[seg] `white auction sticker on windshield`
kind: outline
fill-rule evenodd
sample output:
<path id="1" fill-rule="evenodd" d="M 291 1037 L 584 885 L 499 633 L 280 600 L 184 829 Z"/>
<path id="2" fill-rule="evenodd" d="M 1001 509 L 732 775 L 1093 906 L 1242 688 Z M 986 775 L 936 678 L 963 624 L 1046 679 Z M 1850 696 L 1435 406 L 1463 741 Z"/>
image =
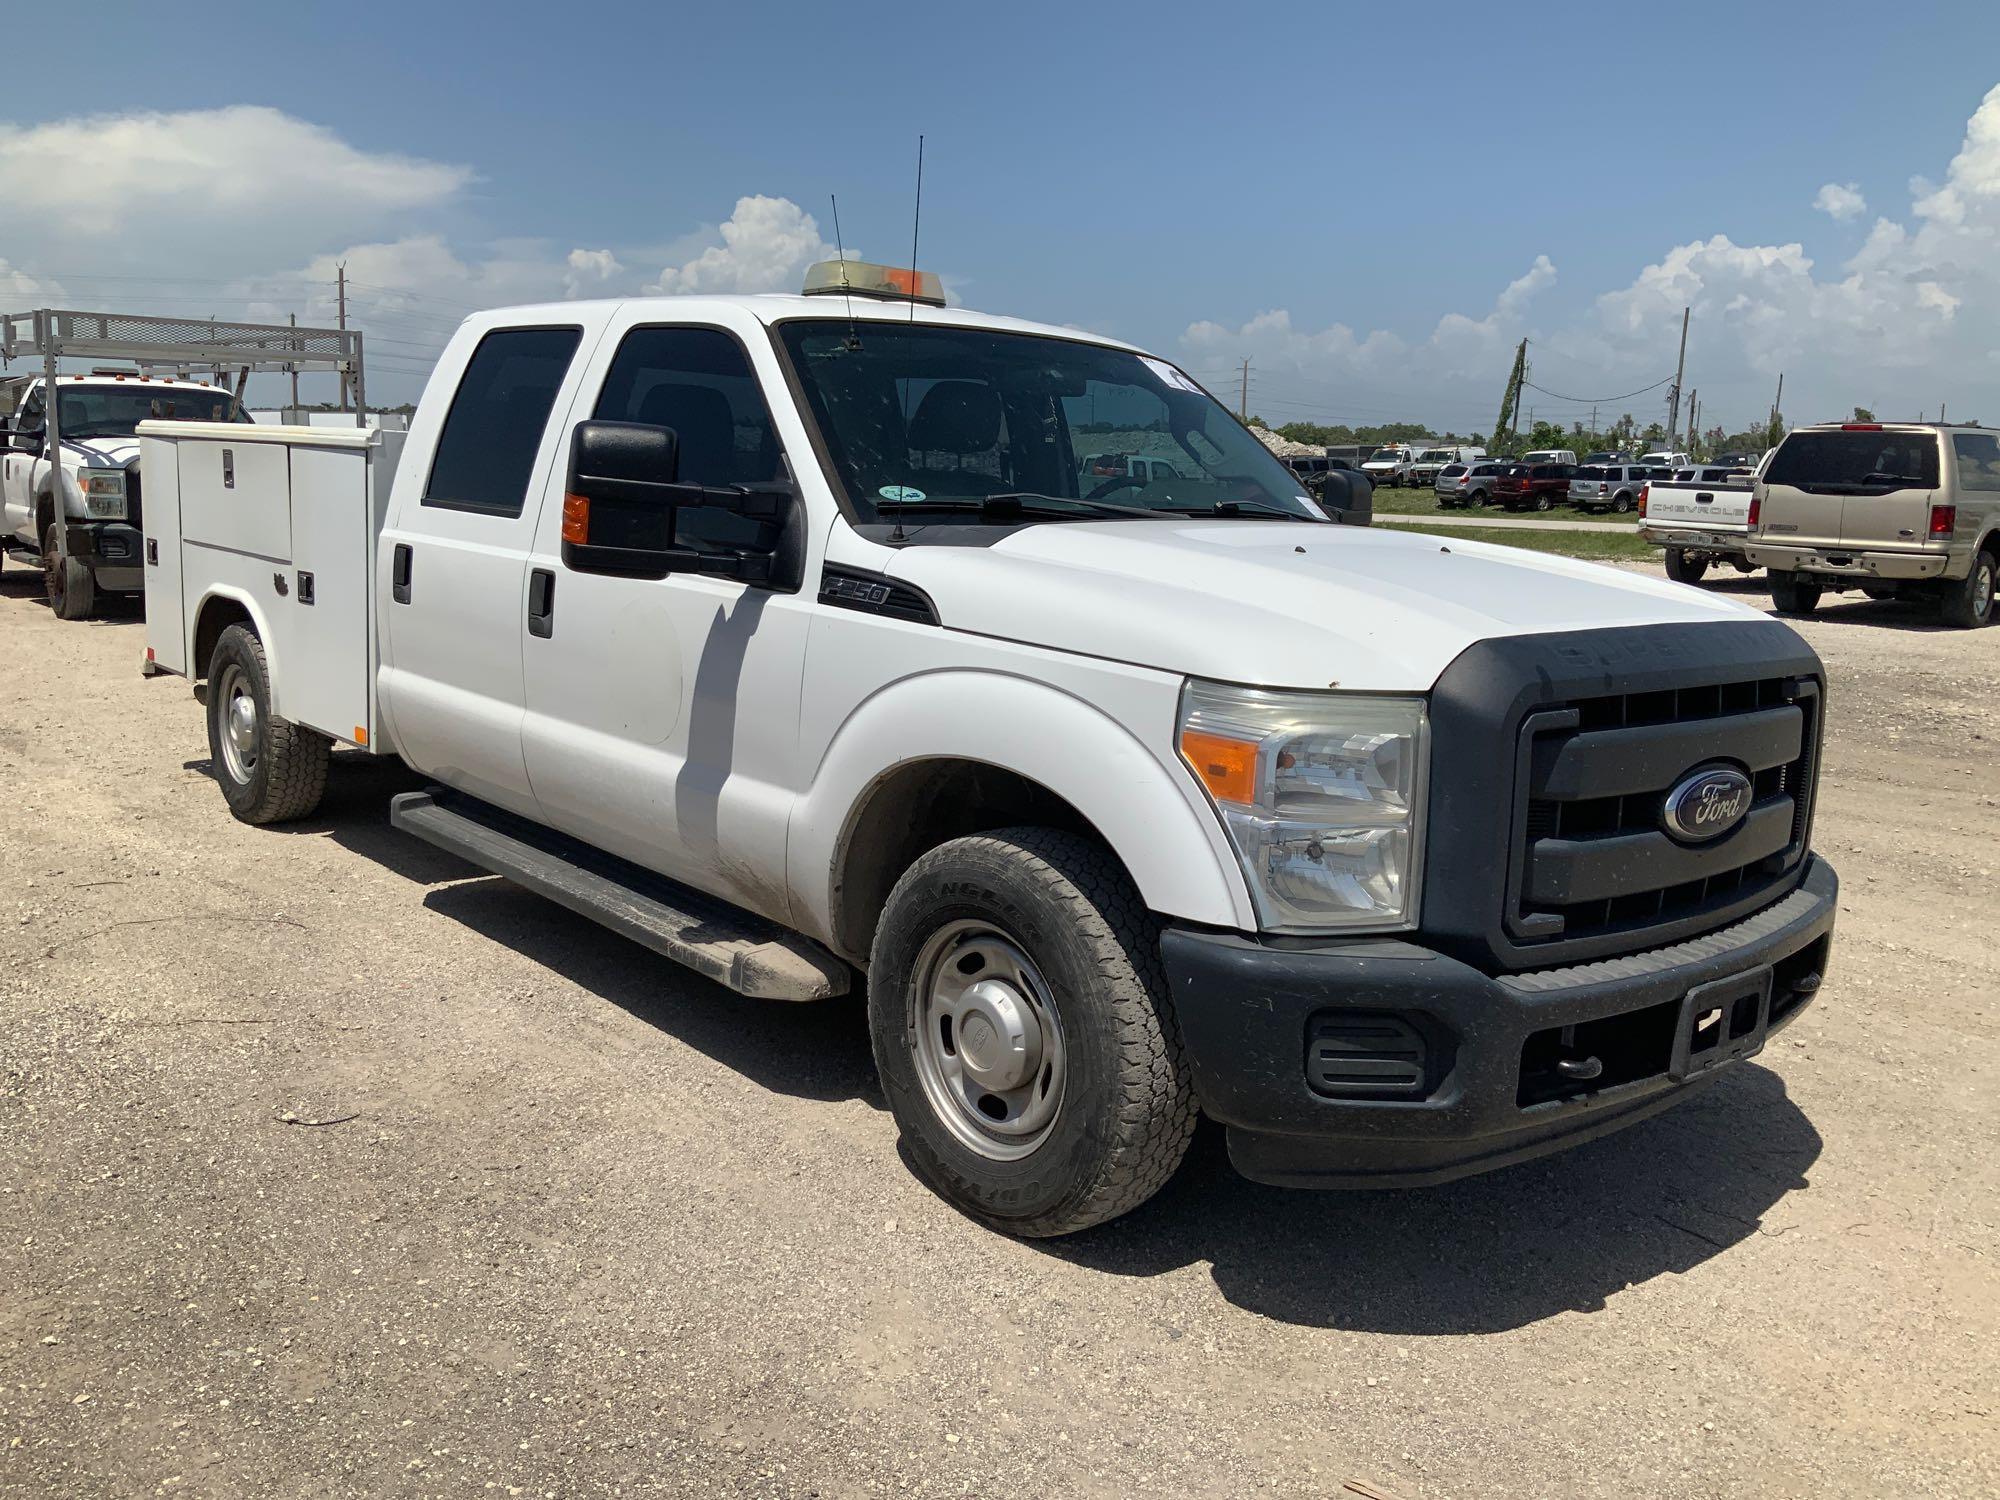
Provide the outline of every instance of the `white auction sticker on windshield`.
<path id="1" fill-rule="evenodd" d="M 900 502 L 915 502 L 924 500 L 927 496 L 923 490 L 912 487 L 899 485 L 887 485 L 879 488 L 877 493 L 881 499 Z"/>
<path id="2" fill-rule="evenodd" d="M 1324 509 L 1316 502 L 1306 495 L 1296 495 L 1295 499 L 1305 506 L 1311 515 L 1320 520 L 1325 520 L 1329 519 Z"/>
<path id="3" fill-rule="evenodd" d="M 1158 377 L 1170 387 L 1197 394 L 1201 393 L 1201 388 L 1181 371 L 1163 361 L 1147 356 L 1142 356 L 1142 362 Z"/>

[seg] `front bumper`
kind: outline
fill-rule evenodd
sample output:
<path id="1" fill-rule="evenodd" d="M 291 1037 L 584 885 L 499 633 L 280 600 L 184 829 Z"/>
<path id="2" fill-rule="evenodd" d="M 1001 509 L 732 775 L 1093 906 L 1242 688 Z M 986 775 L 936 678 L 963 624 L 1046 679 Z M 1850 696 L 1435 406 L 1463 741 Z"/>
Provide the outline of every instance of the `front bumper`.
<path id="1" fill-rule="evenodd" d="M 90 570 L 101 587 L 113 591 L 142 589 L 144 584 L 144 537 L 141 529 L 121 521 L 72 521 L 67 526 L 65 541 L 69 554 L 83 562 Z"/>
<path id="2" fill-rule="evenodd" d="M 1750 562 L 1774 572 L 1803 572 L 1818 575 L 1854 577 L 1860 579 L 1929 579 L 1945 576 L 1949 559 L 1945 553 L 1847 551 L 1836 548 L 1786 546 L 1754 541 L 1745 545 L 1744 552 Z"/>
<path id="3" fill-rule="evenodd" d="M 1710 532 L 1696 529 L 1641 523 L 1639 533 L 1641 540 L 1656 545 L 1695 549 L 1721 556 L 1745 556 L 1747 540 L 1743 534 Z"/>
<path id="4" fill-rule="evenodd" d="M 1832 867 L 1812 855 L 1793 893 L 1730 927 L 1665 948 L 1557 969 L 1495 976 L 1413 943 L 1384 938 L 1285 946 L 1244 936 L 1169 928 L 1162 952 L 1199 1100 L 1206 1113 L 1227 1126 L 1231 1160 L 1246 1177 L 1292 1187 L 1380 1187 L 1430 1184 L 1518 1162 L 1590 1139 L 1658 1112 L 1747 1056 L 1812 1001 L 1826 967 L 1839 887 Z M 1352 1039 L 1370 1033 L 1399 1040 L 1394 1061 L 1378 1065 Z M 1411 1067 L 1412 1040 L 1420 1060 L 1405 1097 L 1382 1097 L 1380 1079 Z M 1324 1059 L 1330 1047 L 1344 1084 L 1329 1084 Z"/>

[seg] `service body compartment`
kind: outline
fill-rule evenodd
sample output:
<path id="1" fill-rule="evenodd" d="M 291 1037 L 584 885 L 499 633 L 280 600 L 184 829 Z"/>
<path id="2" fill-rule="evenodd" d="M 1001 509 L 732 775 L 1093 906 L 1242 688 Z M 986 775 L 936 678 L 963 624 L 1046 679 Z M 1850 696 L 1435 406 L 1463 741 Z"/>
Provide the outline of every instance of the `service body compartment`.
<path id="1" fill-rule="evenodd" d="M 149 422 L 141 424 L 142 469 L 147 487 L 148 648 L 153 666 L 195 677 L 206 673 L 193 648 L 205 605 L 226 598 L 249 613 L 270 660 L 274 713 L 348 743 L 376 749 L 376 671 L 379 653 L 373 604 L 375 556 L 403 434 L 370 430 Z"/>

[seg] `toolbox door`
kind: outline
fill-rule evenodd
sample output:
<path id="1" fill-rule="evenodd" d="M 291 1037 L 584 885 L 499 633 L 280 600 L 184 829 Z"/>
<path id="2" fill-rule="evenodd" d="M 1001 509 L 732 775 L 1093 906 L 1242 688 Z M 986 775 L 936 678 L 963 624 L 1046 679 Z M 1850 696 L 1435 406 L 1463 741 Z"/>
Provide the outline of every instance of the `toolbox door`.
<path id="1" fill-rule="evenodd" d="M 161 668 L 185 675 L 188 671 L 189 626 L 185 616 L 181 531 L 178 445 L 173 439 L 142 436 L 139 471 L 144 564 L 144 601 L 148 660 Z"/>

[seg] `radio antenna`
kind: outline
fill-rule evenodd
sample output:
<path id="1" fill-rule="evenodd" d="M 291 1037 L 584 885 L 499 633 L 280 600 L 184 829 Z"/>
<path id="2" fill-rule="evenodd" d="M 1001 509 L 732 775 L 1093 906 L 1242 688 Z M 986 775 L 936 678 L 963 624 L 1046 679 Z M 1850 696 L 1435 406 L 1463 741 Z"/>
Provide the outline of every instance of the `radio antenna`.
<path id="1" fill-rule="evenodd" d="M 920 132 L 917 162 L 915 206 L 913 216 L 912 248 L 910 267 L 910 291 L 911 295 L 909 321 L 914 322 L 916 301 L 918 240 L 920 228 L 924 145 L 924 137 Z"/>
<path id="2" fill-rule="evenodd" d="M 861 344 L 858 331 L 858 324 L 854 316 L 851 297 L 851 291 L 838 212 L 837 195 L 830 194 L 833 220 L 836 233 L 836 245 L 841 267 L 841 282 L 850 326 L 848 335 L 843 347 L 849 352 L 859 351 Z"/>

